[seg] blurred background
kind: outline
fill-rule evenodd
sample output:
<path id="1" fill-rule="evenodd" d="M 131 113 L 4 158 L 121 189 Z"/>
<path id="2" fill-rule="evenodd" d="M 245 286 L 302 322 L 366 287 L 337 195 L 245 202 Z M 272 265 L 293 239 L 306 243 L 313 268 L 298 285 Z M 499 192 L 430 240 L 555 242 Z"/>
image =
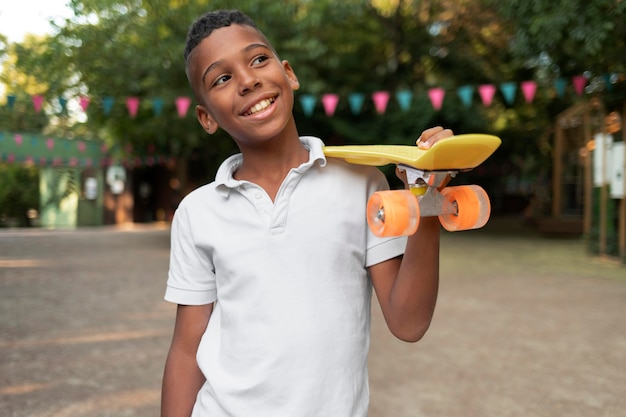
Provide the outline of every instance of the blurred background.
<path id="1" fill-rule="evenodd" d="M 624 257 L 623 136 L 621 125 L 625 110 L 626 74 L 624 56 L 626 3 L 613 0 L 573 1 L 467 0 L 411 1 L 405 0 L 275 1 L 132 1 L 100 0 L 39 2 L 30 0 L 0 9 L 0 162 L 0 226 L 62 227 L 168 221 L 181 198 L 194 188 L 211 180 L 221 160 L 238 150 L 223 133 L 208 138 L 195 119 L 193 99 L 185 77 L 182 52 L 188 27 L 194 19 L 209 9 L 238 7 L 254 18 L 282 56 L 291 62 L 301 82 L 294 109 L 301 135 L 316 135 L 329 144 L 412 144 L 421 131 L 436 124 L 451 128 L 457 133 L 491 133 L 503 138 L 502 147 L 482 166 L 455 181 L 480 183 L 491 197 L 493 215 L 514 216 L 545 233 L 562 233 L 590 236 L 594 251 Z M 391 166 L 385 171 L 395 185 Z"/>
<path id="2" fill-rule="evenodd" d="M 454 183 L 480 183 L 491 197 L 492 218 L 483 230 L 442 235 L 440 300 L 431 330 L 417 346 L 394 341 L 374 306 L 370 366 L 372 393 L 371 416 L 622 416 L 624 408 L 626 348 L 626 219 L 623 121 L 626 114 L 626 2 L 619 0 L 298 0 L 181 1 L 177 0 L 25 0 L 0 4 L 0 416 L 158 416 L 160 379 L 170 339 L 175 308 L 162 301 L 168 264 L 169 222 L 182 196 L 212 179 L 221 161 L 238 150 L 223 132 L 209 137 L 195 120 L 193 99 L 184 73 L 183 50 L 188 27 L 200 14 L 212 9 L 238 7 L 252 17 L 300 78 L 294 109 L 300 134 L 320 136 L 327 144 L 412 144 L 423 130 L 436 124 L 451 128 L 457 133 L 487 133 L 502 137 L 503 144 L 483 165 L 454 179 Z M 398 185 L 391 166 L 383 169 L 394 187 Z"/>

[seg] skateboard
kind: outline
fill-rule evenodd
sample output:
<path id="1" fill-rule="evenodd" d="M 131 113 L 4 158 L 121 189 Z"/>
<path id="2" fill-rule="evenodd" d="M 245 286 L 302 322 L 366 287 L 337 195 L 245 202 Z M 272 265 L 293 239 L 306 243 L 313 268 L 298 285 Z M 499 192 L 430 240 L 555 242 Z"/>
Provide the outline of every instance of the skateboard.
<path id="1" fill-rule="evenodd" d="M 342 159 L 351 164 L 378 166 L 396 164 L 399 170 L 406 172 L 409 190 L 393 190 L 376 192 L 370 198 L 367 205 L 367 220 L 370 228 L 374 234 L 380 237 L 410 235 L 416 232 L 421 217 L 438 216 L 441 225 L 448 231 L 458 231 L 482 228 L 487 222 L 491 211 L 489 198 L 484 189 L 477 185 L 447 186 L 451 179 L 455 177 L 459 172 L 471 170 L 485 161 L 501 145 L 501 139 L 495 136 L 482 134 L 465 134 L 451 137 L 436 143 L 430 149 L 422 150 L 416 146 L 398 145 L 363 145 L 329 146 L 324 147 L 324 152 L 327 157 Z"/>

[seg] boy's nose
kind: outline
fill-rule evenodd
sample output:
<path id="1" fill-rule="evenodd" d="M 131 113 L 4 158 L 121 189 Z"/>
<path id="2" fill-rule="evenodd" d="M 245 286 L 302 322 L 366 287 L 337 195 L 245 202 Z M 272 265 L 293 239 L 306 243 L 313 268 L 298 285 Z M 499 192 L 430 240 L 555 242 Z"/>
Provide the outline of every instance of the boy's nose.
<path id="1" fill-rule="evenodd" d="M 255 72 L 250 72 L 248 71 L 241 74 L 240 93 L 243 94 L 247 93 L 259 87 L 261 84 L 260 78 L 256 76 Z"/>

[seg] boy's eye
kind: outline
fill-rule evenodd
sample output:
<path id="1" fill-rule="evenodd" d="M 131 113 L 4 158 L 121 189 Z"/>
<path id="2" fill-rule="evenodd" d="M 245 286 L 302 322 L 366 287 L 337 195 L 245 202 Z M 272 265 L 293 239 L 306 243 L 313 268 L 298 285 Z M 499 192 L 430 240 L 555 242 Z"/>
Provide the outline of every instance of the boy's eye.
<path id="1" fill-rule="evenodd" d="M 226 75 L 222 75 L 215 80 L 214 85 L 218 85 L 223 83 L 229 80 L 230 78 L 230 76 Z"/>
<path id="2" fill-rule="evenodd" d="M 265 61 L 269 59 L 269 57 L 265 55 L 262 55 L 257 57 L 253 60 L 253 64 L 256 65 L 260 64 Z"/>

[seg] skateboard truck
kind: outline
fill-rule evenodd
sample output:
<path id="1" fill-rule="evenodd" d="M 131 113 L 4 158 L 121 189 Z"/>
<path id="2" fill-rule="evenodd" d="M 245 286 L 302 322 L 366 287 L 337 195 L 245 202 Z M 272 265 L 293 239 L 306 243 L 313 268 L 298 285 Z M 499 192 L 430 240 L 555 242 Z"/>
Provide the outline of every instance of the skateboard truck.
<path id="1" fill-rule="evenodd" d="M 421 217 L 426 217 L 437 216 L 441 214 L 448 214 L 456 212 L 456 208 L 446 203 L 445 199 L 439 191 L 447 185 L 451 179 L 455 177 L 458 171 L 432 171 L 420 170 L 404 164 L 398 164 L 398 169 L 402 172 L 406 173 L 409 189 L 417 198 L 419 205 Z"/>
<path id="2" fill-rule="evenodd" d="M 397 164 L 398 171 L 406 173 L 409 190 L 381 191 L 373 194 L 368 203 L 368 223 L 372 231 L 379 236 L 388 236 L 411 235 L 418 229 L 420 217 L 431 217 L 438 216 L 441 224 L 447 231 L 456 231 L 474 229 L 484 226 L 490 217 L 490 203 L 486 192 L 480 187 L 476 185 L 470 185 L 446 187 L 450 180 L 456 176 L 460 170 L 421 170 L 405 164 Z"/>

